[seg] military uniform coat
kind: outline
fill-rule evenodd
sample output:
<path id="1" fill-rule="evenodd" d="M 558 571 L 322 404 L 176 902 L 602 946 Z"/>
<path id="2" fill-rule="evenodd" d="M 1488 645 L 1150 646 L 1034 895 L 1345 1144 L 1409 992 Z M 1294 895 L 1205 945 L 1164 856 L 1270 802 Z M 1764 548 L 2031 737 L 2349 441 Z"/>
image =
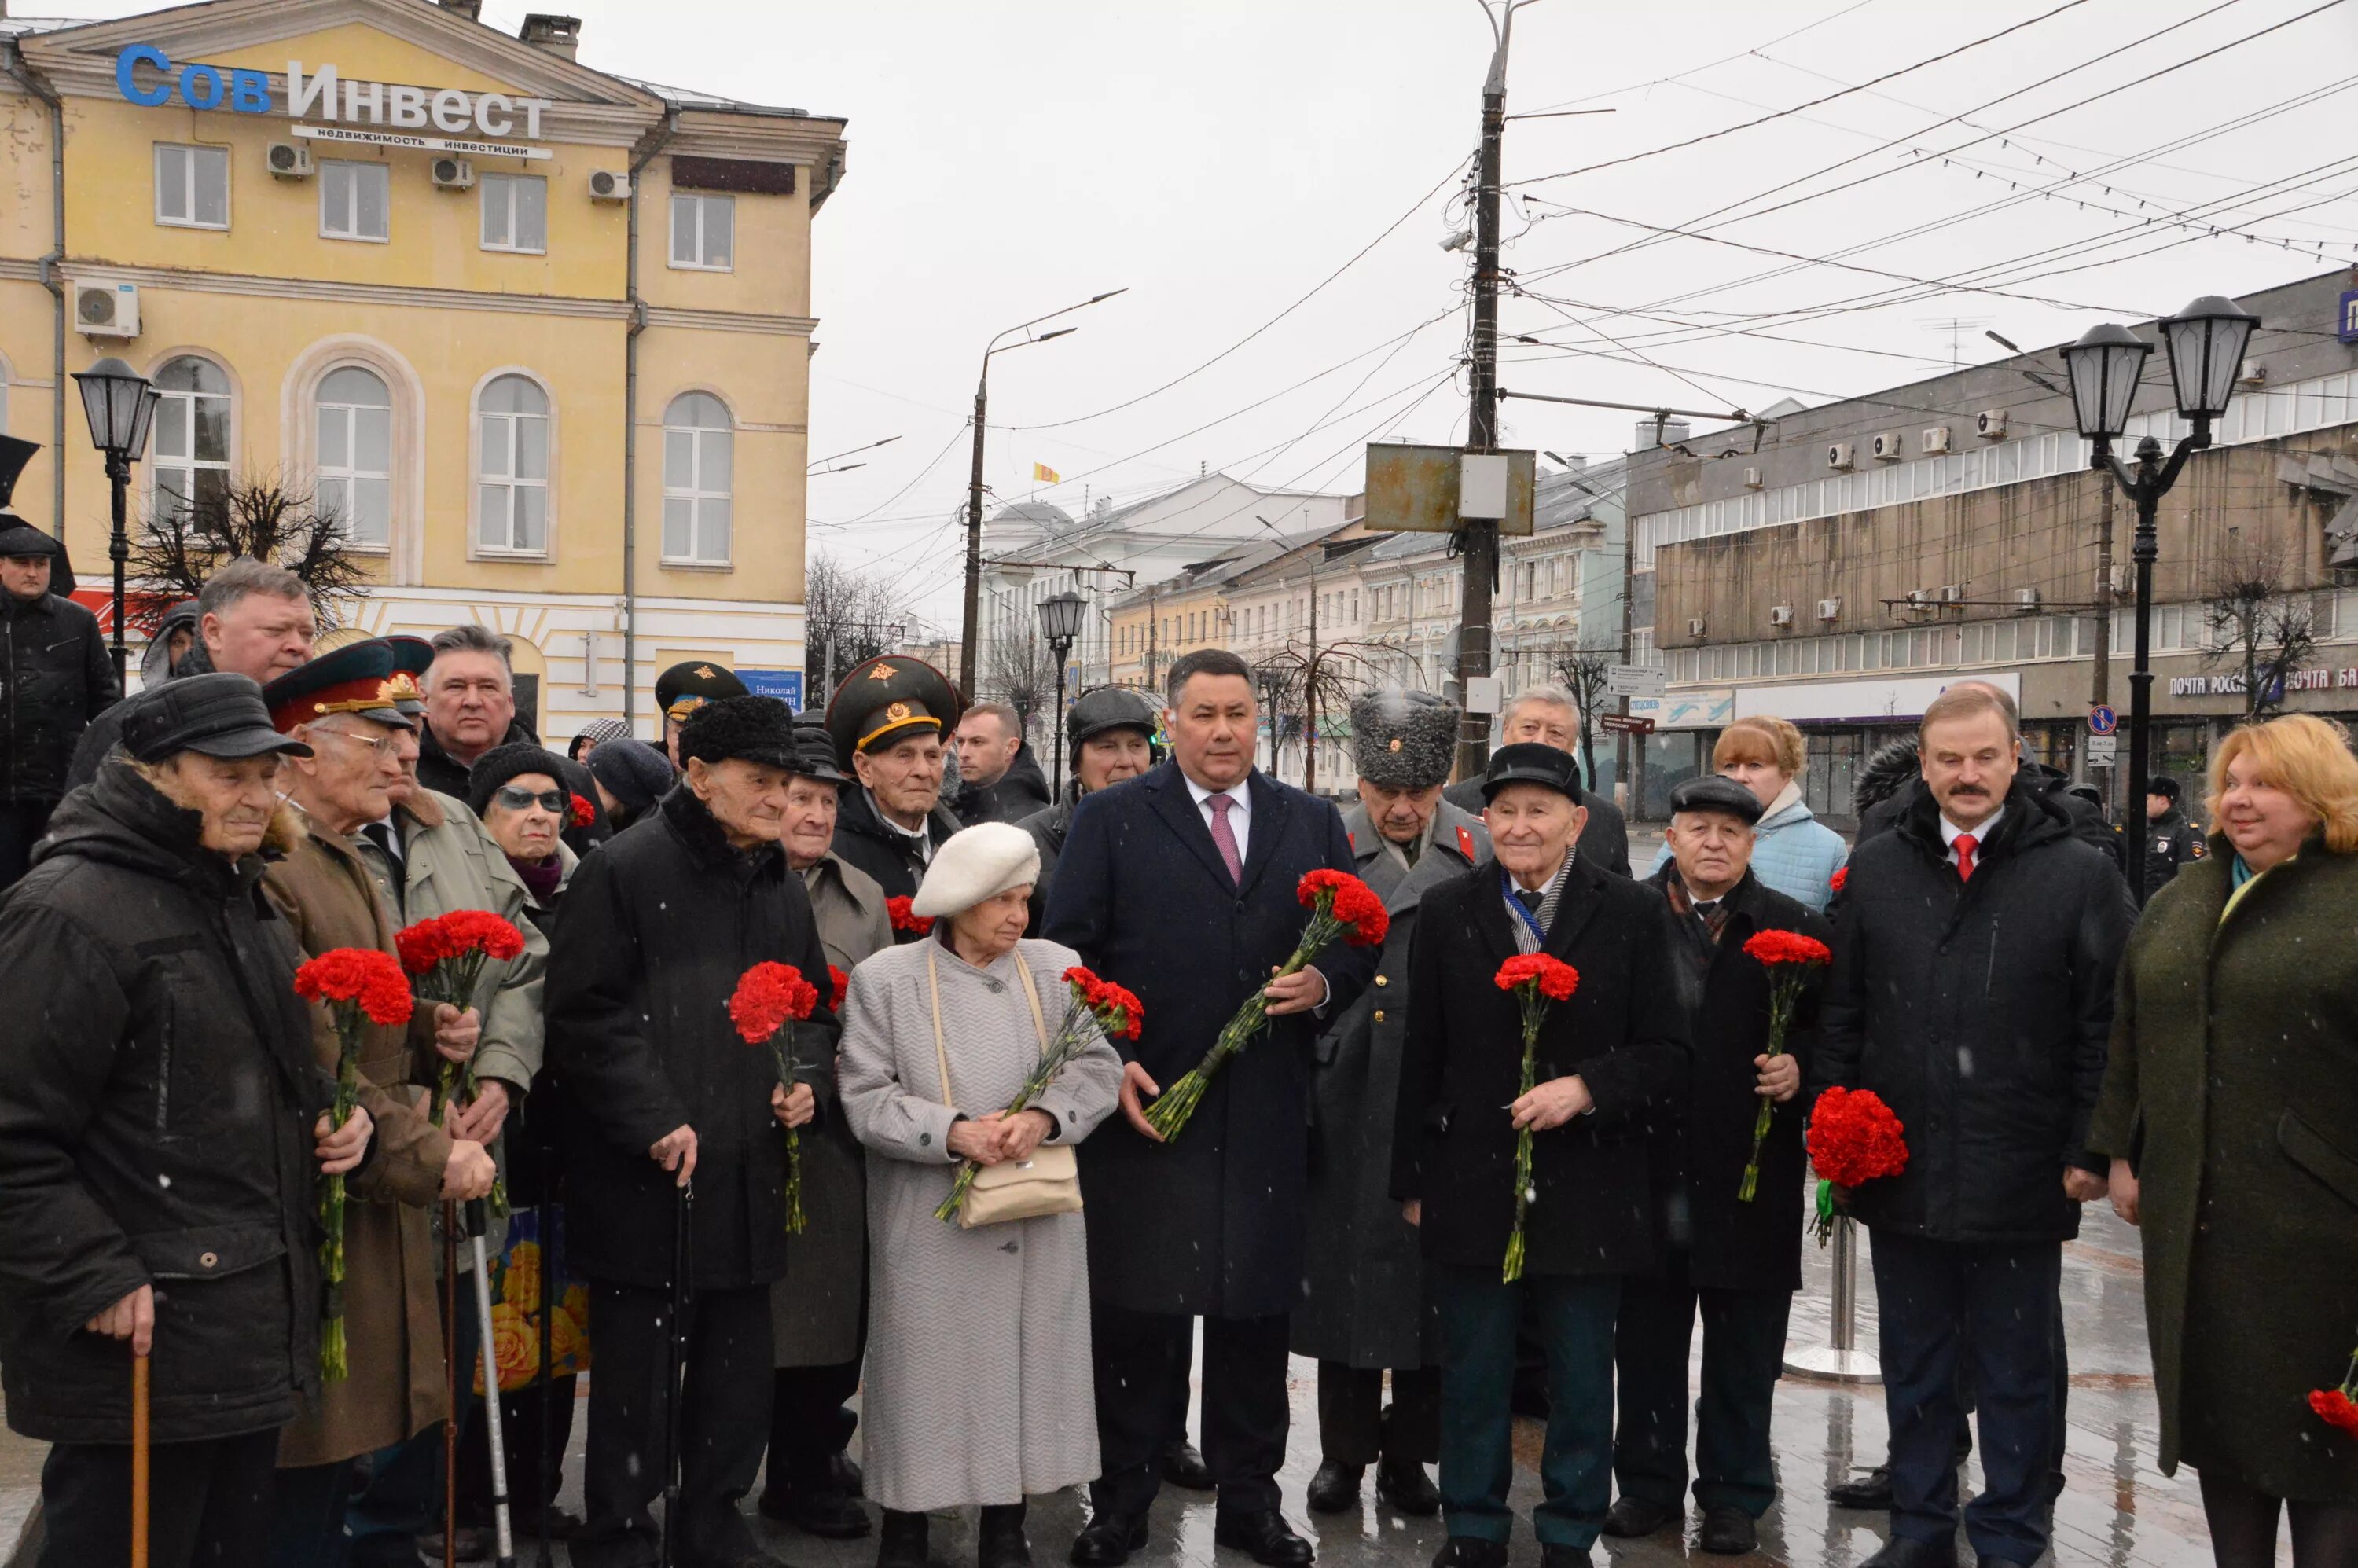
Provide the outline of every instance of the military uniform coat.
<path id="1" fill-rule="evenodd" d="M 2088 1139 L 2093 1152 L 2137 1160 L 2146 1307 L 2161 1419 L 2160 1463 L 2168 1473 L 2182 1462 L 2293 1500 L 2358 1506 L 2358 1441 L 2325 1424 L 2306 1408 L 2308 1392 L 2340 1385 L 2358 1324 L 2358 855 L 2333 855 L 2318 840 L 2260 877 L 2223 919 L 2234 855 L 2216 838 L 2208 857 L 2185 866 L 2147 907 L 2124 959 L 2104 1087 Z"/>
<path id="2" fill-rule="evenodd" d="M 1290 1324 L 1293 1353 L 1364 1368 L 1412 1369 L 1426 1365 L 1427 1307 L 1418 1236 L 1390 1195 L 1391 1148 L 1409 1014 L 1408 957 L 1421 899 L 1428 890 L 1463 873 L 1490 855 L 1489 835 L 1478 820 L 1445 802 L 1439 803 L 1427 845 L 1412 869 L 1389 849 L 1361 805 L 1343 814 L 1360 877 L 1384 900 L 1391 923 L 1369 989 L 1317 1039 L 1312 1092 L 1313 1119 L 1303 1290 Z"/>
<path id="3" fill-rule="evenodd" d="M 840 786 L 837 827 L 831 845 L 832 853 L 877 881 L 887 896 L 914 896 L 929 860 L 915 852 L 912 837 L 882 821 L 866 789 L 854 782 Z M 926 838 L 934 850 L 960 829 L 962 825 L 947 806 L 937 802 L 926 821 Z"/>

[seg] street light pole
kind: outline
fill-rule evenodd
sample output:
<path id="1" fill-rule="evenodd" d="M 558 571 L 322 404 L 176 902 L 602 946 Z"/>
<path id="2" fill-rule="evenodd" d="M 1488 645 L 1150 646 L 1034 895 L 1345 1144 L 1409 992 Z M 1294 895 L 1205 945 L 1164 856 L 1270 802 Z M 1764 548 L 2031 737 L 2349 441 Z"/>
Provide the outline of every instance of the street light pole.
<path id="1" fill-rule="evenodd" d="M 125 644 L 125 577 L 127 558 L 127 495 L 133 461 L 146 448 L 150 426 L 160 395 L 150 382 L 120 359 L 110 357 L 98 361 L 88 371 L 74 373 L 94 445 L 103 456 L 111 490 L 110 554 L 113 568 L 113 659 L 118 689 L 123 688 L 128 669 Z"/>
<path id="2" fill-rule="evenodd" d="M 1053 745 L 1052 791 L 1060 793 L 1064 784 L 1065 693 L 1067 660 L 1088 610 L 1088 601 L 1070 588 L 1044 599 L 1036 609 L 1044 635 L 1050 646 L 1055 661 L 1055 707 L 1052 712 Z"/>

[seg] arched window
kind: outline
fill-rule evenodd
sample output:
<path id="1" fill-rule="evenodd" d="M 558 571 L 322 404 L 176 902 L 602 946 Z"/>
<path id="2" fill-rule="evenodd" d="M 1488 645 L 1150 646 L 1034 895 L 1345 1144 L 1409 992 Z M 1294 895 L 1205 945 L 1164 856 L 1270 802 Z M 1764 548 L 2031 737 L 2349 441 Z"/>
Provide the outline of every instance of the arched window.
<path id="1" fill-rule="evenodd" d="M 386 548 L 390 542 L 391 398 L 384 381 L 373 371 L 350 364 L 329 373 L 315 394 L 317 470 L 315 504 L 337 515 L 349 540 L 362 547 Z"/>
<path id="2" fill-rule="evenodd" d="M 232 392 L 226 373 L 211 360 L 186 354 L 165 362 L 153 378 L 160 395 L 152 424 L 153 517 L 159 523 L 171 513 L 219 505 L 225 499 L 229 483 Z"/>
<path id="3" fill-rule="evenodd" d="M 665 414 L 664 515 L 662 555 L 665 560 L 702 564 L 727 564 L 730 559 L 732 504 L 733 424 L 726 406 L 709 394 L 693 391 L 675 397 Z"/>
<path id="4" fill-rule="evenodd" d="M 525 376 L 506 373 L 486 385 L 479 401 L 479 547 L 486 551 L 541 554 L 547 550 L 549 427 L 549 401 L 541 387 Z"/>

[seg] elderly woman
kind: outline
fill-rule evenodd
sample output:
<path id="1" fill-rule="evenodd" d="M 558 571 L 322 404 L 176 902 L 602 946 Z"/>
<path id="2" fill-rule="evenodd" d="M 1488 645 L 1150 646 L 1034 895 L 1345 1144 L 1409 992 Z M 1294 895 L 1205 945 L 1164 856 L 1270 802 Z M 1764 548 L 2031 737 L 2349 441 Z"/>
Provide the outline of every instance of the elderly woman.
<path id="1" fill-rule="evenodd" d="M 2237 728 L 2212 754 L 2208 806 L 2217 828 L 2208 858 L 2189 864 L 2148 903 L 2124 961 L 2104 1087 L 2086 1143 L 2110 1161 L 2110 1196 L 2121 1217 L 2141 1227 L 2165 1473 L 2186 1462 L 2197 1469 L 2217 1562 L 2225 1568 L 2274 1564 L 2279 1503 L 2288 1504 L 2296 1568 L 2358 1562 L 2358 1435 L 2311 1413 L 2309 1394 L 2344 1385 L 2358 1320 L 2358 763 L 2341 728 L 2307 714 Z"/>
<path id="2" fill-rule="evenodd" d="M 1762 815 L 1755 827 L 1751 871 L 1760 883 L 1803 904 L 1813 914 L 1823 913 L 1832 899 L 1832 875 L 1845 863 L 1848 850 L 1840 835 L 1818 821 L 1802 798 L 1799 779 L 1805 765 L 1805 741 L 1794 724 L 1771 715 L 1738 719 L 1722 732 L 1713 751 L 1714 772 L 1745 784 L 1761 804 Z M 1656 872 L 1672 858 L 1667 842 L 1653 861 Z"/>
<path id="3" fill-rule="evenodd" d="M 988 1166 L 1029 1160 L 1044 1141 L 1076 1144 L 1114 1108 L 1122 1064 L 1101 1037 L 1055 1079 L 1031 1109 L 1002 1115 L 1045 1049 L 1067 999 L 1061 974 L 1079 959 L 1065 946 L 1022 937 L 1040 858 L 1030 835 L 1010 824 L 981 824 L 951 837 L 937 850 L 915 900 L 914 912 L 938 919 L 932 938 L 879 951 L 852 972 L 839 1065 L 840 1103 L 867 1152 L 871 1303 L 866 1395 L 868 1494 L 885 1509 L 879 1568 L 922 1568 L 930 1510 L 980 1504 L 979 1568 L 1019 1568 L 1031 1561 L 1022 1529 L 1026 1498 L 1095 1478 L 1100 1467 L 1093 1392 L 1084 1216 L 1071 1212 L 964 1228 L 934 1217 L 965 1159 Z"/>
<path id="4" fill-rule="evenodd" d="M 562 761 L 540 746 L 519 741 L 496 747 L 478 757 L 470 773 L 469 801 L 530 895 L 527 915 L 546 934 L 578 858 L 561 838 L 569 819 L 572 793 L 564 783 Z"/>

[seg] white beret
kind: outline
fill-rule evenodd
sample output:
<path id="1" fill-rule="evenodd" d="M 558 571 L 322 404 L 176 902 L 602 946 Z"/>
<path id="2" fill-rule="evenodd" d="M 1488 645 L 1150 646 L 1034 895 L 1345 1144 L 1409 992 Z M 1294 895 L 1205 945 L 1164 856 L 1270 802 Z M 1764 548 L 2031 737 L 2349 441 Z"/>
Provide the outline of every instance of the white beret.
<path id="1" fill-rule="evenodd" d="M 990 822 L 968 827 L 951 837 L 936 849 L 913 902 L 913 913 L 918 916 L 943 917 L 958 914 L 1011 889 L 1037 882 L 1041 861 L 1038 846 L 1027 831 L 1011 823 Z"/>

